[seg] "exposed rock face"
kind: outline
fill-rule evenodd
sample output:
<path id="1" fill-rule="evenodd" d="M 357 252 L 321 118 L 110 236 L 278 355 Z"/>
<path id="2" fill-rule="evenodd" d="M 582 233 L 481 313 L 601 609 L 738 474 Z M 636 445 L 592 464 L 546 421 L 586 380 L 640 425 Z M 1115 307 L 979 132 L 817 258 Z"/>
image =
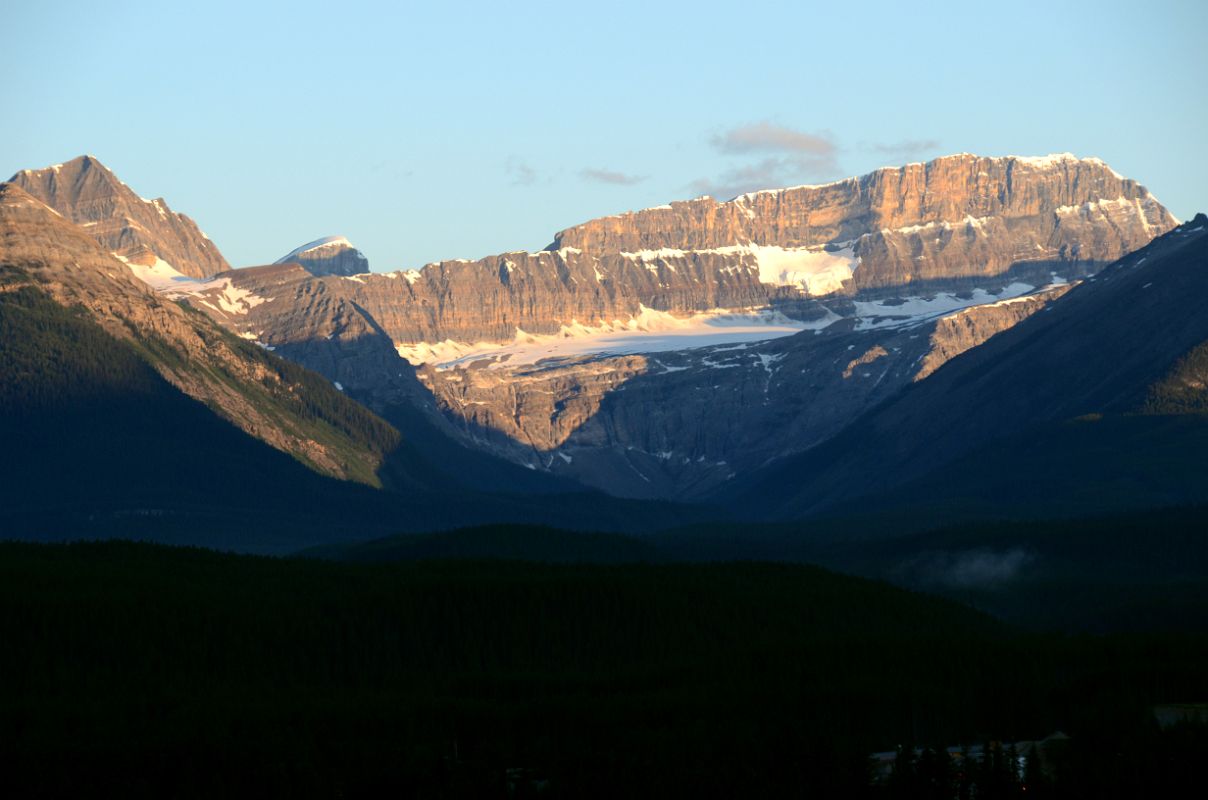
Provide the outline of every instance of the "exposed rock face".
<path id="1" fill-rule="evenodd" d="M 651 357 L 638 355 L 606 358 L 590 358 L 563 365 L 534 365 L 501 370 L 489 369 L 436 370 L 425 366 L 418 371 L 419 380 L 434 393 L 440 405 L 454 416 L 467 437 L 490 449 L 508 453 L 513 460 L 547 467 L 556 450 L 568 441 L 584 423 L 598 413 L 605 397 L 629 380 L 657 369 L 658 362 Z"/>
<path id="2" fill-rule="evenodd" d="M 378 408 L 397 403 L 431 405 L 431 396 L 418 384 L 413 367 L 398 356 L 392 337 L 343 290 L 346 281 L 316 280 L 297 262 L 234 270 L 217 279 L 237 291 L 247 291 L 250 303 L 221 304 L 222 293 L 231 289 L 220 286 L 185 299 L 246 337 L 324 375 Z M 272 326 L 266 331 L 259 327 L 265 320 Z M 258 302 L 262 297 L 270 298 L 262 304 Z"/>
<path id="3" fill-rule="evenodd" d="M 973 307 L 937 320 L 930 336 L 931 349 L 924 357 L 914 380 L 922 380 L 952 358 L 983 343 L 995 334 L 1012 327 L 1050 302 L 1063 295 L 1071 288 L 1072 283 L 1055 287 L 1041 294 L 1024 296 L 1000 302 Z"/>
<path id="4" fill-rule="evenodd" d="M 913 292 L 996 286 L 1015 279 L 1037 286 L 1049 283 L 1051 274 L 1077 280 L 1175 224 L 1169 213 L 1135 182 L 1119 177 L 1099 161 L 1060 157 L 1045 159 L 991 159 L 955 156 L 820 187 L 761 192 L 721 204 L 705 199 L 592 222 L 559 234 L 559 243 L 577 241 L 593 253 L 571 245 L 538 253 L 507 253 L 474 261 L 447 261 L 404 272 L 314 277 L 302 271 L 290 272 L 289 285 L 260 286 L 263 275 L 234 271 L 228 276 L 234 285 L 269 300 L 233 322 L 273 346 L 294 341 L 295 317 L 313 310 L 311 302 L 348 302 L 362 309 L 399 345 L 511 341 L 519 333 L 556 334 L 565 326 L 595 326 L 632 319 L 645 307 L 675 313 L 772 306 L 792 317 L 812 318 L 824 313 L 810 294 L 862 288 L 861 295 L 880 296 L 918 286 Z M 349 265 L 347 245 L 321 240 L 281 259 L 299 261 L 308 253 L 332 255 L 307 271 Z"/>
<path id="5" fill-rule="evenodd" d="M 989 158 L 963 154 L 876 172 L 822 186 L 810 186 L 750 193 L 726 202 L 705 198 L 599 219 L 559 232 L 551 248 L 575 247 L 589 253 L 668 249 L 703 250 L 750 243 L 793 248 L 850 242 L 859 264 L 853 275 L 854 289 L 900 286 L 916 281 L 1001 275 L 1019 263 L 1080 260 L 1106 263 L 1140 246 L 1178 223 L 1142 186 L 1115 173 L 1101 161 L 1064 155 L 1041 158 Z"/>
<path id="6" fill-rule="evenodd" d="M 299 247 L 275 262 L 276 264 L 297 263 L 303 266 L 310 274 L 318 276 L 325 275 L 347 276 L 370 272 L 368 259 L 345 238 L 336 236 L 320 239 Z"/>
<path id="7" fill-rule="evenodd" d="M 158 259 L 168 263 L 180 273 L 195 277 L 209 276 L 230 268 L 217 248 L 189 217 L 171 210 L 163 199 L 145 200 L 137 195 L 102 164 L 91 156 L 82 156 L 66 163 L 38 170 L 24 170 L 9 180 L 70 221 L 76 223 L 104 249 L 138 264 L 154 265 Z"/>
<path id="8" fill-rule="evenodd" d="M 810 295 L 859 290 L 858 296 L 882 296 L 900 291 L 920 292 L 1001 285 L 1011 279 L 1044 286 L 1053 272 L 1066 279 L 1082 278 L 1176 224 L 1167 211 L 1140 185 L 1118 176 L 1100 162 L 1069 157 L 989 159 L 963 155 L 876 173 L 826 186 L 754 193 L 724 204 L 704 199 L 587 223 L 559 234 L 560 249 L 536 253 L 508 253 L 475 261 L 444 261 L 417 271 L 316 278 L 312 286 L 301 272 L 289 293 L 298 298 L 340 298 L 364 310 L 398 345 L 511 341 L 518 333 L 553 334 L 570 325 L 596 326 L 636 317 L 643 307 L 676 313 L 772 305 L 790 316 L 810 318 L 822 312 Z M 284 332 L 297 324 L 287 319 L 305 309 L 291 303 L 265 302 L 239 321 L 241 329 L 263 334 L 262 342 L 277 345 L 293 340 Z M 274 300 L 255 285 L 259 277 L 230 273 L 234 284 Z M 311 249 L 347 254 L 336 241 Z"/>
<path id="9" fill-rule="evenodd" d="M 298 368 L 267 355 L 248 343 L 239 341 L 210 319 L 155 294 L 122 263 L 78 227 L 14 184 L 0 184 L 0 270 L 7 288 L 30 284 L 46 291 L 63 306 L 81 306 L 105 330 L 117 338 L 132 342 L 146 356 L 146 360 L 170 383 L 248 433 L 332 476 L 371 481 L 383 454 L 376 447 L 390 447 L 388 440 L 369 446 L 330 425 L 313 425 L 295 413 L 300 392 L 318 393 L 313 402 L 335 408 L 358 420 L 369 415 L 321 380 L 303 389 L 291 376 Z"/>
<path id="10" fill-rule="evenodd" d="M 793 315 L 808 317 L 819 314 L 818 305 L 789 289 L 761 284 L 753 257 L 690 253 L 646 260 L 618 255 L 595 258 L 572 251 L 504 254 L 474 262 L 452 261 L 431 264 L 419 271 L 316 278 L 303 269 L 283 263 L 272 268 L 236 269 L 223 275 L 236 287 L 267 300 L 230 321 L 242 331 L 263 332 L 262 341 L 273 346 L 291 341 L 309 324 L 301 318 L 341 301 L 361 307 L 396 343 L 510 341 L 521 332 L 549 335 L 572 323 L 591 325 L 633 318 L 644 307 L 674 312 L 690 312 L 721 308 L 744 308 L 774 304 Z"/>

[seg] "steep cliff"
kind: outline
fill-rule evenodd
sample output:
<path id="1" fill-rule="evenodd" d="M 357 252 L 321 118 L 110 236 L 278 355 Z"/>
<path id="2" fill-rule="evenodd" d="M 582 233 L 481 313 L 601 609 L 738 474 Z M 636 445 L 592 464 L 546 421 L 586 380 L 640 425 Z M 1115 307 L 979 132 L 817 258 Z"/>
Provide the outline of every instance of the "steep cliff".
<path id="1" fill-rule="evenodd" d="M 209 286 L 164 282 L 166 291 L 210 294 L 207 310 L 226 317 L 239 330 L 262 334 L 261 341 L 274 346 L 292 341 L 316 323 L 314 316 L 332 313 L 339 304 L 356 304 L 399 345 L 512 341 L 519 331 L 529 334 L 557 334 L 566 325 L 597 325 L 633 319 L 646 307 L 678 314 L 722 308 L 751 308 L 775 304 L 791 314 L 808 318 L 821 313 L 816 303 L 785 288 L 761 284 L 753 257 L 692 253 L 647 261 L 616 254 L 598 258 L 571 251 L 503 254 L 476 261 L 450 261 L 431 264 L 418 271 L 315 277 L 302 267 L 283 264 L 229 271 Z M 218 298 L 227 287 L 260 298 L 251 306 L 230 312 Z"/>
<path id="2" fill-rule="evenodd" d="M 138 264 L 153 266 L 158 260 L 166 262 L 182 274 L 195 277 L 210 276 L 231 268 L 217 248 L 189 217 L 171 210 L 163 199 L 147 200 L 137 195 L 94 157 L 86 155 L 45 169 L 21 171 L 9 180 L 70 221 L 77 224 L 105 250 Z"/>
<path id="3" fill-rule="evenodd" d="M 896 286 L 927 280 L 1001 275 L 1017 265 L 1039 262 L 1109 262 L 1178 224 L 1142 185 L 1119 175 L 1098 159 L 1079 159 L 1067 154 L 1037 158 L 993 158 L 962 154 L 875 172 L 825 185 L 759 191 L 723 203 L 707 197 L 590 221 L 557 233 L 551 248 L 575 247 L 589 253 L 656 251 L 661 249 L 708 250 L 740 245 L 786 248 L 820 247 L 826 245 L 850 247 L 855 263 L 851 277 L 854 289 Z"/>

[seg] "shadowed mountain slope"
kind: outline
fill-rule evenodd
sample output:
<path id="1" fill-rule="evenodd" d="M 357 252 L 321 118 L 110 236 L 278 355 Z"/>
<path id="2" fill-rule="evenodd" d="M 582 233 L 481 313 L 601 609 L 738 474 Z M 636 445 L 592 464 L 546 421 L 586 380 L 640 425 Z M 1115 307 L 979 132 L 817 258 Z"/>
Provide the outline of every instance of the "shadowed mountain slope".
<path id="1" fill-rule="evenodd" d="M 1026 484 L 1044 464 L 1066 463 L 1051 493 L 1058 496 L 1069 486 L 1082 485 L 1088 503 L 1127 504 L 1128 475 L 1144 472 L 1152 484 L 1162 472 L 1146 472 L 1149 466 L 1165 467 L 1173 477 L 1185 475 L 1190 485 L 1166 498 L 1170 502 L 1195 501 L 1202 470 L 1185 471 L 1183 461 L 1195 457 L 1205 439 L 1204 418 L 1198 414 L 1170 422 L 1169 412 L 1199 409 L 1203 401 L 1202 346 L 1208 339 L 1208 315 L 1203 314 L 1203 299 L 1208 293 L 1208 219 L 1201 215 L 1112 265 L 1009 330 L 948 362 L 933 374 L 854 422 L 843 434 L 807 452 L 773 465 L 742 485 L 738 503 L 773 517 L 803 516 L 862 498 L 913 488 L 911 506 L 941 506 L 970 492 L 1011 496 L 1016 479 Z M 1079 474 L 1117 476 L 1116 485 L 1079 484 Z M 1147 504 L 1162 496 L 1136 486 L 1135 503 Z M 1033 492 L 1011 500 L 1014 507 L 1047 500 Z M 891 503 L 902 504 L 908 499 L 900 493 Z"/>

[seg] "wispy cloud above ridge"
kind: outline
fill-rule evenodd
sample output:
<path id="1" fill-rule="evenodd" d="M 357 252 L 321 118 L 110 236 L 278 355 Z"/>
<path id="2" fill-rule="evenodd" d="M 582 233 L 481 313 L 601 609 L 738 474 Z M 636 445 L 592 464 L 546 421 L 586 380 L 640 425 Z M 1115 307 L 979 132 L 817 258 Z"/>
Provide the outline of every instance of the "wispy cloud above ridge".
<path id="1" fill-rule="evenodd" d="M 696 193 L 728 198 L 752 191 L 817 180 L 828 180 L 837 177 L 840 170 L 836 157 L 839 149 L 829 133 L 812 133 L 765 121 L 735 127 L 709 137 L 710 145 L 722 155 L 764 155 L 762 159 L 753 163 L 735 165 L 714 178 L 702 178 L 690 183 L 688 188 Z"/>
<path id="2" fill-rule="evenodd" d="M 735 127 L 712 137 L 711 144 L 722 153 L 735 154 L 762 153 L 785 153 L 808 154 L 818 157 L 833 157 L 838 149 L 829 134 L 816 134 L 800 131 L 765 121 Z"/>
<path id="3" fill-rule="evenodd" d="M 634 175 L 602 168 L 586 168 L 580 171 L 580 177 L 584 180 L 599 183 L 624 186 L 635 185 L 645 180 L 648 176 L 640 175 Z"/>
<path id="4" fill-rule="evenodd" d="M 524 186 L 533 185 L 536 181 L 538 176 L 536 170 L 525 162 L 515 157 L 509 157 L 504 165 L 504 169 L 507 174 L 511 176 L 511 182 L 513 185 Z"/>
<path id="5" fill-rule="evenodd" d="M 876 143 L 866 144 L 865 148 L 877 153 L 897 158 L 907 158 L 933 151 L 940 146 L 940 141 L 933 139 L 908 139 L 890 143 Z"/>

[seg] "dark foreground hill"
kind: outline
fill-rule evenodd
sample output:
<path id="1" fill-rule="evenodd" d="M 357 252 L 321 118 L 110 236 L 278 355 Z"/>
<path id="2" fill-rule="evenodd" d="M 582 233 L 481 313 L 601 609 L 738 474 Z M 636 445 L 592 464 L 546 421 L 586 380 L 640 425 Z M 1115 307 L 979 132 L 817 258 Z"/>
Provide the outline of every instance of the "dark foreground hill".
<path id="1" fill-rule="evenodd" d="M 819 564 L 848 573 L 880 578 L 904 587 L 935 593 L 976 606 L 1002 619 L 1030 629 L 1075 632 L 1208 631 L 1208 508 L 1184 507 L 1080 518 L 985 521 L 969 521 L 927 530 L 918 516 L 884 512 L 774 525 L 727 525 L 689 526 L 645 537 L 667 559 L 681 561 L 722 561 L 752 559 Z"/>
<path id="2" fill-rule="evenodd" d="M 782 524 L 697 524 L 639 535 L 583 533 L 524 525 L 490 525 L 435 533 L 398 535 L 370 541 L 327 545 L 302 551 L 304 557 L 350 562 L 396 563 L 440 559 L 479 559 L 584 564 L 672 564 L 753 561 L 817 565 L 955 599 L 1029 630 L 1074 632 L 1208 632 L 1208 508 L 1184 507 L 1076 518 L 963 522 L 931 530 L 913 515 L 877 513 Z"/>
<path id="3" fill-rule="evenodd" d="M 381 563 L 460 559 L 489 559 L 543 563 L 598 564 L 658 563 L 671 560 L 669 555 L 652 542 L 617 534 L 566 531 L 542 526 L 514 525 L 487 525 L 435 533 L 404 534 L 363 542 L 320 546 L 302 551 L 301 556 L 339 561 Z"/>
<path id="4" fill-rule="evenodd" d="M 1060 727 L 1082 748 L 1066 780 L 1085 785 L 1094 779 L 1133 795 L 1189 767 L 1168 755 L 1160 774 L 1147 761 L 1160 740 L 1147 724 L 1149 703 L 1184 700 L 1203 692 L 1208 643 L 1203 636 L 1079 639 L 1025 636 L 955 604 L 810 567 L 749 564 L 709 565 L 550 566 L 489 562 L 358 565 L 258 558 L 121 543 L 60 546 L 0 544 L 0 743 L 7 762 L 3 781 L 18 797 L 118 793 L 128 797 L 240 795 L 506 797 L 537 791 L 573 797 L 764 795 L 860 796 L 867 782 L 866 754 L 905 741 L 941 744 L 1001 737 L 1036 738 Z"/>

